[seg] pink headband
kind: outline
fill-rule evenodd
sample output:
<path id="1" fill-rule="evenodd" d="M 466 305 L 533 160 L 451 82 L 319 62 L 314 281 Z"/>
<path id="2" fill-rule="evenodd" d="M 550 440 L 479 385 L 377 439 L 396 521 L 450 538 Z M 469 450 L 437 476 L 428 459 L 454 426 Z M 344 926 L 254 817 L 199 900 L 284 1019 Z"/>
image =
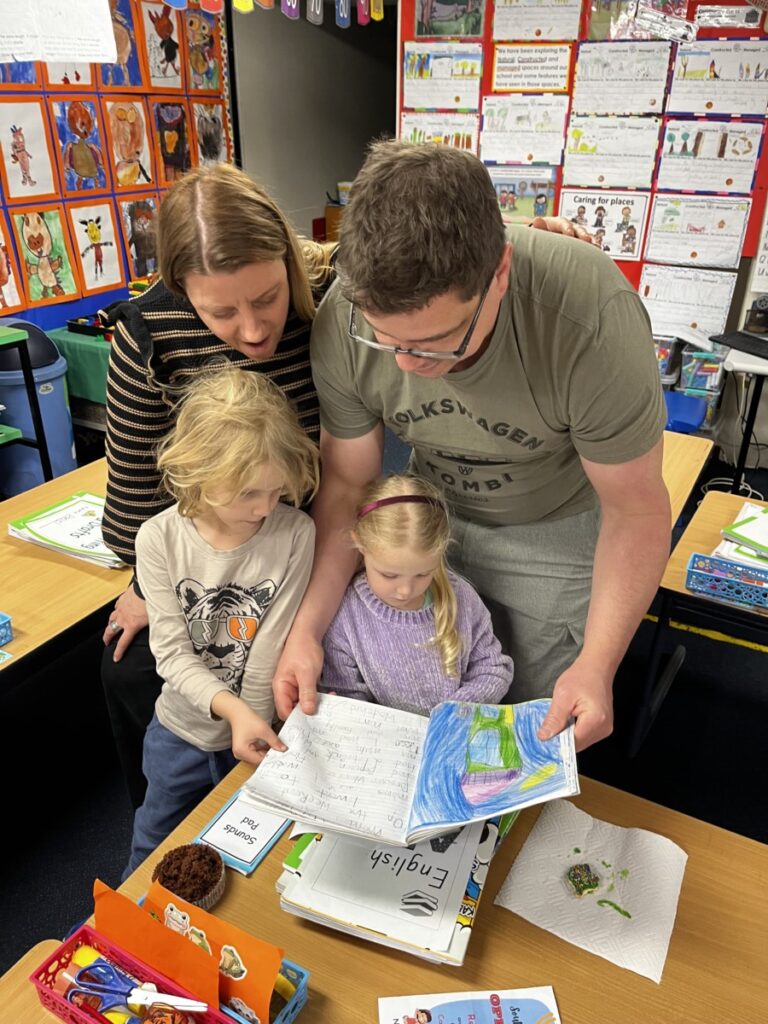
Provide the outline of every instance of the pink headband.
<path id="1" fill-rule="evenodd" d="M 440 509 L 445 510 L 442 502 L 427 496 L 415 495 L 400 495 L 379 499 L 364 505 L 357 514 L 358 520 L 376 509 L 400 503 L 411 503 L 428 504 Z"/>

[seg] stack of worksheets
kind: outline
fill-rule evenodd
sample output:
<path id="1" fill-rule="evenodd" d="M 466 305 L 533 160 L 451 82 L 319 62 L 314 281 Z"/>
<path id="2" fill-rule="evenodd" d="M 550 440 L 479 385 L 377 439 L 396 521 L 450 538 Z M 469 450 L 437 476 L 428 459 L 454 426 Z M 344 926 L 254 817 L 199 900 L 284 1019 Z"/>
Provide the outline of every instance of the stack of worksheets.
<path id="1" fill-rule="evenodd" d="M 66 554 L 93 564 L 110 568 L 120 568 L 123 563 L 104 545 L 101 527 L 105 499 L 85 492 L 78 493 L 50 507 L 9 522 L 7 531 L 10 535 L 54 551 Z"/>
<path id="2" fill-rule="evenodd" d="M 759 568 L 768 569 L 768 508 L 745 501 L 735 522 L 721 529 L 723 540 L 712 554 Z"/>

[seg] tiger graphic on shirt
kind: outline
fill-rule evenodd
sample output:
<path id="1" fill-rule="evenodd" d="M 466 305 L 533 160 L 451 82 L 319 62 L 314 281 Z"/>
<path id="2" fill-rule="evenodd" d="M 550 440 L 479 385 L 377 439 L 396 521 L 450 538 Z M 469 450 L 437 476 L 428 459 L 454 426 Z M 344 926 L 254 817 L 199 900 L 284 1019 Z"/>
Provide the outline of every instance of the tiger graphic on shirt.
<path id="1" fill-rule="evenodd" d="M 269 578 L 248 589 L 232 582 L 208 589 L 192 578 L 184 578 L 175 585 L 175 592 L 187 621 L 189 635 L 195 650 L 205 664 L 235 695 L 240 696 L 243 672 L 251 646 L 261 621 L 276 593 L 278 586 Z"/>

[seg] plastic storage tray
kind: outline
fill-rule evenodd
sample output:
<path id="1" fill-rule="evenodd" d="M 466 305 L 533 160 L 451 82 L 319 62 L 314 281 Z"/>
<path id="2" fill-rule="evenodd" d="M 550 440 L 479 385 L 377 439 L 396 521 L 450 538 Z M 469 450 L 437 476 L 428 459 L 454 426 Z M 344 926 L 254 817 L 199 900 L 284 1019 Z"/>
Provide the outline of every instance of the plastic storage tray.
<path id="1" fill-rule="evenodd" d="M 159 990 L 175 995 L 190 996 L 188 992 L 153 968 L 132 956 L 85 924 L 78 928 L 28 979 L 35 985 L 41 1005 L 68 1024 L 92 1024 L 92 1019 L 53 988 L 57 971 L 69 964 L 75 950 L 82 945 L 93 946 L 114 964 L 140 980 L 154 982 Z M 296 993 L 276 1018 L 274 1024 L 292 1024 L 307 1001 L 309 972 L 288 960 L 283 960 L 280 971 L 296 988 Z M 216 1009 L 210 1008 L 203 1014 L 194 1014 L 196 1024 L 252 1024 L 246 1018 L 228 1008 Z"/>
<path id="2" fill-rule="evenodd" d="M 711 432 L 714 428 L 716 421 L 722 393 L 722 389 L 715 391 L 706 391 L 689 388 L 685 389 L 678 386 L 675 390 L 684 395 L 694 398 L 700 399 L 706 402 L 706 411 L 704 419 L 699 429 L 701 432 Z"/>
<path id="3" fill-rule="evenodd" d="M 682 359 L 680 378 L 680 388 L 685 389 L 691 389 L 720 392 L 724 373 L 723 364 L 725 356 L 719 353 L 694 351 L 686 347 Z"/>
<path id="4" fill-rule="evenodd" d="M 757 567 L 746 566 L 723 558 L 695 553 L 689 557 L 686 576 L 686 587 L 689 591 L 719 600 L 755 608 L 768 608 L 768 572 Z"/>

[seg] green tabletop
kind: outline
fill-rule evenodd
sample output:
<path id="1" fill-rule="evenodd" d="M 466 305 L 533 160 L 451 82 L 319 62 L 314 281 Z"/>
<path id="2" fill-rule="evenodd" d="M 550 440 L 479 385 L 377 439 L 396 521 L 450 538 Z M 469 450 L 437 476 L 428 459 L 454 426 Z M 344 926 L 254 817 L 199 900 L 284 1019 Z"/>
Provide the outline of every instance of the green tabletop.
<path id="1" fill-rule="evenodd" d="M 67 383 L 69 394 L 74 397 L 85 399 L 102 405 L 106 405 L 106 384 L 108 363 L 111 344 L 102 337 L 78 334 L 70 331 L 65 327 L 47 332 L 67 362 Z"/>
<path id="2" fill-rule="evenodd" d="M 28 335 L 25 330 L 0 326 L 0 346 L 28 339 Z"/>

